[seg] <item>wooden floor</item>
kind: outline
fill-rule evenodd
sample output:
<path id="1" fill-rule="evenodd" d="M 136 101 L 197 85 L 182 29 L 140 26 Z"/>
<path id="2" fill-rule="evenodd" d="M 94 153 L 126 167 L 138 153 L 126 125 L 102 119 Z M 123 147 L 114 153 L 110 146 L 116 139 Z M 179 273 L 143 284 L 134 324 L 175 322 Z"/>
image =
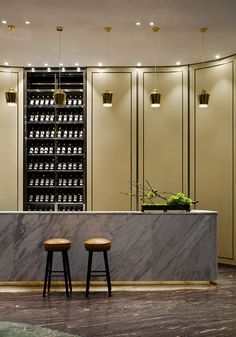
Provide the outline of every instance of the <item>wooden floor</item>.
<path id="1" fill-rule="evenodd" d="M 73 293 L 72 298 L 68 299 L 61 293 L 54 293 L 48 298 L 42 298 L 40 294 L 20 293 L 0 293 L 0 320 L 33 324 L 58 330 L 83 337 L 154 337 L 158 336 L 169 337 L 212 336 L 225 336 L 236 337 L 236 268 L 222 267 L 219 270 L 218 288 L 213 287 L 206 290 L 189 290 L 146 292 L 115 292 L 110 299 L 105 293 L 93 293 L 87 300 L 82 293 Z"/>

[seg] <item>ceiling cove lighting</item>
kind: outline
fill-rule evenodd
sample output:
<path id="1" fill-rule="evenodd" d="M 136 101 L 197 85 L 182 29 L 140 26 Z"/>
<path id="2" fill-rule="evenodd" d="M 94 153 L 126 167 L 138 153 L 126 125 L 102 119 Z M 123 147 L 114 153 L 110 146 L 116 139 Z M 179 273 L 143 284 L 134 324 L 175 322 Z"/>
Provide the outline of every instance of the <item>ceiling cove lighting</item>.
<path id="1" fill-rule="evenodd" d="M 207 108 L 208 106 L 209 99 L 210 95 L 205 89 L 202 89 L 201 93 L 198 96 L 199 104 L 199 108 Z M 203 67 L 204 68 L 205 60 L 205 33 L 207 32 L 207 28 L 205 27 L 201 28 L 200 29 L 200 33 L 202 33 L 203 40 L 202 41 L 202 45 L 203 61 L 202 60 Z M 204 85 L 204 70 L 203 68 L 203 83 Z"/>
<path id="2" fill-rule="evenodd" d="M 182 62 L 178 61 L 176 63 L 177 66 L 181 65 L 181 63 Z"/>
<path id="3" fill-rule="evenodd" d="M 215 57 L 215 59 L 219 59 L 220 57 L 220 55 L 218 53 Z"/>
<path id="4" fill-rule="evenodd" d="M 6 20 L 2 20 L 2 24 L 7 24 L 7 21 Z"/>
<path id="5" fill-rule="evenodd" d="M 150 96 L 150 105 L 152 108 L 156 108 L 160 107 L 161 95 L 161 94 L 157 89 L 157 36 L 156 34 L 155 45 L 155 86 L 153 90 L 151 91 Z M 152 32 L 157 33 L 160 29 L 159 27 L 155 26 L 153 27 L 152 28 Z"/>
<path id="6" fill-rule="evenodd" d="M 98 64 L 99 67 L 102 67 L 103 65 L 100 61 Z"/>
<path id="7" fill-rule="evenodd" d="M 149 24 L 150 26 L 154 26 L 154 22 L 150 22 Z"/>
<path id="8" fill-rule="evenodd" d="M 56 89 L 53 95 L 55 105 L 64 105 L 66 101 L 66 93 L 61 89 L 60 88 L 60 65 L 64 65 L 61 62 L 61 44 L 60 35 L 63 30 L 63 27 L 61 26 L 56 27 L 56 31 L 57 29 L 59 39 L 58 40 L 58 50 L 59 68 L 58 85 L 58 89 Z"/>
<path id="9" fill-rule="evenodd" d="M 109 89 L 108 90 L 109 84 L 108 70 L 109 64 L 109 33 L 111 33 L 112 29 L 111 27 L 104 27 L 104 29 L 107 35 L 107 69 L 106 76 L 107 84 L 107 88 L 102 94 L 102 98 L 103 106 L 106 107 L 112 107 L 113 92 Z"/>
<path id="10" fill-rule="evenodd" d="M 136 22 L 136 25 L 139 26 L 142 24 L 140 22 Z"/>
<path id="11" fill-rule="evenodd" d="M 9 62 L 4 62 L 4 65 L 7 66 L 9 65 Z"/>
<path id="12" fill-rule="evenodd" d="M 137 64 L 137 67 L 140 67 L 141 65 L 141 63 L 139 61 Z"/>
<path id="13" fill-rule="evenodd" d="M 17 93 L 13 87 L 12 89 L 12 54 L 11 56 L 11 73 L 10 84 L 10 88 L 5 92 L 5 96 L 7 105 L 12 106 L 16 105 L 17 103 Z M 15 26 L 13 25 L 8 25 L 8 29 L 11 34 L 15 30 Z"/>
<path id="14" fill-rule="evenodd" d="M 25 24 L 29 25 L 30 23 L 30 21 L 25 21 Z"/>

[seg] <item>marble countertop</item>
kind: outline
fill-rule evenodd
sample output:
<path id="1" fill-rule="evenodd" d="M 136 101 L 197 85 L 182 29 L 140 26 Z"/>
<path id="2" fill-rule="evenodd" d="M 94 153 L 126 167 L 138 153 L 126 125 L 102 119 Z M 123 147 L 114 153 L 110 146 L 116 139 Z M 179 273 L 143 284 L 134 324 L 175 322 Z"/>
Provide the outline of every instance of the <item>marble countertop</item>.
<path id="1" fill-rule="evenodd" d="M 218 213 L 217 211 L 207 210 L 191 210 L 190 212 L 182 211 L 170 211 L 166 212 L 160 211 L 148 211 L 144 212 L 138 211 L 79 211 L 81 212 L 76 211 L 72 212 L 58 211 L 10 211 L 0 211 L 0 215 L 9 214 L 65 214 L 63 215 L 68 214 L 68 215 L 73 214 L 78 214 L 76 215 L 85 214 L 137 214 L 148 215 L 152 214 L 173 215 L 173 214 L 180 215 L 184 215 L 205 214 L 211 214 Z"/>
<path id="2" fill-rule="evenodd" d="M 153 212 L 103 211 L 87 212 L 11 212 L 0 212 L 0 235 L 2 244 L 0 246 L 0 280 L 7 281 L 40 281 L 44 279 L 46 253 L 42 243 L 49 238 L 63 237 L 73 241 L 69 254 L 71 271 L 73 280 L 86 280 L 88 254 L 84 247 L 84 241 L 94 237 L 104 237 L 112 241 L 112 247 L 109 253 L 112 281 L 203 281 L 216 280 L 217 276 L 217 212 L 204 210 L 198 210 L 189 212 L 183 211 Z M 103 260 L 100 255 L 96 253 L 93 266 L 94 270 L 103 270 Z M 54 265 L 54 270 L 61 270 L 61 254 L 55 254 Z"/>

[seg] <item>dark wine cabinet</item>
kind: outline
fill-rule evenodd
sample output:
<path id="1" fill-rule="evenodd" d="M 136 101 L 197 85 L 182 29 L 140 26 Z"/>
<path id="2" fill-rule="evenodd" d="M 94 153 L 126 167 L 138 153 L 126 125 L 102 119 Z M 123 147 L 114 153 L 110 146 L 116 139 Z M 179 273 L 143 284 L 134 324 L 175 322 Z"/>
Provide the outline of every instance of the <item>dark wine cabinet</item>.
<path id="1" fill-rule="evenodd" d="M 25 188 L 24 209 L 28 211 L 77 211 L 86 210 L 86 119 L 85 96 L 85 75 L 84 71 L 68 71 L 60 73 L 60 80 L 58 71 L 45 72 L 38 70 L 32 71 L 27 69 L 25 79 L 26 90 L 25 105 Z M 66 104 L 62 106 L 55 106 L 53 98 L 53 94 L 60 81 L 60 88 L 64 90 L 67 96 Z"/>

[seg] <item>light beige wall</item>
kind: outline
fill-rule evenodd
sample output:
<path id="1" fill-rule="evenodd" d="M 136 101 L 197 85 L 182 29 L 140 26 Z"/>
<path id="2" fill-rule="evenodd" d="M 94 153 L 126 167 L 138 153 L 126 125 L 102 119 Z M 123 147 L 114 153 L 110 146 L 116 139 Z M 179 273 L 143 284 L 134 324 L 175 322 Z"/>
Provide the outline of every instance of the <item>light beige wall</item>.
<path id="1" fill-rule="evenodd" d="M 107 73 L 99 69 L 94 69 L 90 68 L 87 73 L 87 85 L 88 105 L 87 110 L 88 150 L 87 193 L 87 200 L 88 210 L 132 210 L 135 206 L 135 200 L 131 197 L 120 192 L 130 193 L 130 182 L 136 181 L 136 167 L 135 163 L 136 159 L 136 118 L 135 114 L 136 108 L 136 93 L 135 88 L 136 70 L 127 68 L 123 69 L 119 68 L 115 69 L 109 69 L 108 80 L 110 84 L 110 88 L 114 93 L 113 105 L 112 108 L 103 107 L 101 97 L 102 92 L 107 88 Z"/>
<path id="2" fill-rule="evenodd" d="M 183 191 L 187 194 L 187 127 L 188 123 L 187 104 L 187 78 L 188 74 L 187 67 L 176 67 L 172 68 L 161 68 L 158 72 L 158 87 L 162 93 L 162 100 L 160 109 L 150 109 L 149 94 L 154 84 L 154 68 L 144 69 L 125 68 L 109 69 L 109 79 L 111 88 L 114 92 L 114 103 L 111 109 L 102 107 L 101 94 L 106 87 L 107 74 L 98 69 L 89 69 L 87 75 L 88 81 L 87 92 L 88 112 L 88 175 L 88 210 L 128 210 L 137 209 L 141 203 L 135 199 L 119 192 L 131 192 L 129 183 L 137 181 L 143 184 L 147 178 L 152 185 L 164 191 Z M 139 97 L 137 109 L 136 104 L 137 92 Z M 136 192 L 135 187 L 132 191 Z"/>
<path id="3" fill-rule="evenodd" d="M 145 185 L 147 180 L 156 188 L 160 191 L 169 192 L 188 192 L 187 181 L 187 149 L 188 139 L 187 126 L 188 128 L 187 81 L 188 71 L 187 67 L 176 67 L 172 68 L 161 68 L 157 70 L 157 88 L 162 94 L 160 108 L 151 108 L 149 98 L 150 92 L 154 89 L 155 83 L 155 70 L 151 68 L 139 70 L 139 169 L 139 182 Z M 163 200 L 156 200 L 160 202 Z"/>
<path id="4" fill-rule="evenodd" d="M 12 69 L 12 81 L 11 78 L 10 69 L 2 67 L 0 70 L 0 211 L 14 211 L 23 209 L 23 73 L 22 69 Z M 13 86 L 18 93 L 18 105 L 14 107 L 10 107 L 6 105 L 5 97 L 5 93 L 9 88 Z"/>
<path id="5" fill-rule="evenodd" d="M 195 199 L 199 200 L 198 208 L 216 210 L 219 212 L 218 223 L 218 253 L 221 262 L 236 264 L 236 250 L 235 201 L 235 110 L 234 102 L 235 88 L 235 59 L 229 58 L 222 61 L 207 63 L 203 69 L 201 65 L 191 66 L 191 108 L 190 115 L 191 127 L 190 132 L 191 138 L 190 142 L 191 146 L 190 156 L 191 162 L 190 180 L 191 194 Z M 205 109 L 198 108 L 197 96 L 203 87 L 210 93 L 209 107 Z"/>

